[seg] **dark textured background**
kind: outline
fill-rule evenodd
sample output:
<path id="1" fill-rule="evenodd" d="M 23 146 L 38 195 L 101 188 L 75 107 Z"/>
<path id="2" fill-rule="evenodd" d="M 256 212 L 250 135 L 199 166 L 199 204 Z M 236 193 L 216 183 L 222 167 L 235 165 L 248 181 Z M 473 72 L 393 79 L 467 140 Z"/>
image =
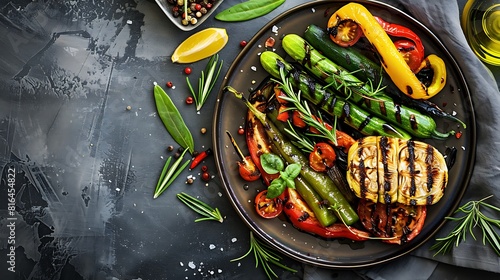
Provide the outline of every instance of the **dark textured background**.
<path id="1" fill-rule="evenodd" d="M 0 274 L 2 279 L 86 279 L 259 279 L 265 277 L 261 269 L 255 269 L 253 256 L 237 262 L 229 261 L 242 255 L 248 250 L 249 231 L 233 210 L 223 192 L 217 177 L 207 183 L 197 179 L 193 185 L 185 185 L 182 179 L 189 175 L 199 176 L 199 168 L 183 172 L 177 181 L 158 199 L 152 200 L 153 190 L 164 162 L 171 153 L 166 150 L 168 145 L 176 145 L 166 131 L 156 113 L 152 89 L 154 80 L 162 85 L 171 80 L 176 87 L 168 91 L 184 117 L 195 138 L 196 148 L 200 152 L 212 146 L 210 133 L 201 134 L 199 129 L 212 127 L 212 111 L 215 101 L 212 97 L 199 113 L 183 102 L 188 95 L 185 84 L 184 65 L 172 64 L 169 57 L 177 45 L 192 33 L 180 31 L 171 24 L 154 1 L 117 0 L 113 1 L 2 0 L 0 4 L 0 145 L 0 164 L 4 180 L 10 168 L 16 172 L 16 274 L 7 272 L 6 257 L 8 253 L 8 219 L 6 180 L 0 183 Z M 221 73 L 226 72 L 231 62 L 240 50 L 239 41 L 247 40 L 267 22 L 285 10 L 302 2 L 289 0 L 285 4 L 266 16 L 249 22 L 224 24 L 211 18 L 199 28 L 224 26 L 228 30 L 229 42 L 220 53 L 225 62 Z M 207 222 L 193 223 L 198 216 L 178 201 L 174 195 L 183 190 L 219 208 L 227 220 L 223 223 Z M 456 279 L 478 272 L 440 265 L 434 273 L 434 279 L 453 274 Z M 302 279 L 303 265 L 287 259 L 286 263 L 299 271 L 296 275 L 276 268 L 281 279 Z M 330 271 L 333 278 L 354 277 L 355 272 Z M 211 174 L 216 174 L 213 158 L 205 160 Z M 218 9 L 224 9 L 240 1 L 226 0 Z M 202 61 L 191 65 L 197 74 L 204 65 Z"/>

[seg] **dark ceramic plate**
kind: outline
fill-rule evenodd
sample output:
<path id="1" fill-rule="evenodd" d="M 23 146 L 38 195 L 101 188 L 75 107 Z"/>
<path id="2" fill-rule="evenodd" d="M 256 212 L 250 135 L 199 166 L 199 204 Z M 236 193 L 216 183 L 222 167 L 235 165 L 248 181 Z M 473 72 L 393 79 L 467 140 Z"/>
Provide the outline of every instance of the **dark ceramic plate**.
<path id="1" fill-rule="evenodd" d="M 431 100 L 445 108 L 449 113 L 453 112 L 466 123 L 467 129 L 459 128 L 464 134 L 459 138 L 453 137 L 443 141 L 425 140 L 437 148 L 444 154 L 447 148 L 454 146 L 457 150 L 456 161 L 449 171 L 449 182 L 444 197 L 435 205 L 428 207 L 428 214 L 425 225 L 420 235 L 409 243 L 402 245 L 392 245 L 373 240 L 353 245 L 341 240 L 327 240 L 297 230 L 285 219 L 266 220 L 259 217 L 256 213 L 253 200 L 257 192 L 265 188 L 261 182 L 247 183 L 239 177 L 236 163 L 238 159 L 225 132 L 226 130 L 232 132 L 241 148 L 246 149 L 244 137 L 237 135 L 236 131 L 244 124 L 246 110 L 245 105 L 230 94 L 225 95 L 221 89 L 217 100 L 213 136 L 217 165 L 222 182 L 229 199 L 240 216 L 256 235 L 280 252 L 302 262 L 323 267 L 336 268 L 345 268 L 364 267 L 392 260 L 410 252 L 429 240 L 444 223 L 444 217 L 452 214 L 466 189 L 472 172 L 475 155 L 475 120 L 468 88 L 461 72 L 453 57 L 438 39 L 424 26 L 403 12 L 386 4 L 371 1 L 362 3 L 375 15 L 380 16 L 388 21 L 403 24 L 416 32 L 422 39 L 426 48 L 426 54 L 435 53 L 444 59 L 447 66 L 448 78 L 447 84 L 442 92 Z M 330 15 L 348 1 L 315 1 L 294 8 L 276 18 L 258 32 L 235 60 L 229 70 L 222 86 L 230 85 L 240 91 L 247 93 L 268 76 L 259 64 L 259 54 L 265 50 L 265 41 L 270 37 L 276 38 L 275 51 L 284 57 L 280 39 L 284 34 L 291 33 L 303 34 L 307 25 L 314 24 L 325 26 Z M 437 119 L 438 129 L 443 132 L 457 127 L 457 123 Z"/>

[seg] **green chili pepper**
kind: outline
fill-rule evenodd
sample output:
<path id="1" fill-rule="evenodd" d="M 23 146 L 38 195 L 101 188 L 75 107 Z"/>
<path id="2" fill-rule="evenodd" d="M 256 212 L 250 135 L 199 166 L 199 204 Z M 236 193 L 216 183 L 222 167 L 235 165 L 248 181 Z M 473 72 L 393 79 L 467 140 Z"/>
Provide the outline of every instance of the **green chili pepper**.
<path id="1" fill-rule="evenodd" d="M 162 88 L 155 82 L 154 85 L 154 93 L 155 101 L 158 113 L 160 118 L 165 126 L 167 130 L 175 141 L 182 147 L 189 150 L 190 154 L 194 152 L 194 141 L 192 135 L 190 131 L 186 125 L 180 113 L 170 98 Z"/>
<path id="2" fill-rule="evenodd" d="M 284 0 L 250 0 L 232 6 L 222 11 L 215 16 L 215 19 L 222 21 L 233 22 L 240 21 L 244 21 L 259 17 L 264 15 L 272 11 L 278 7 L 286 1 Z"/>

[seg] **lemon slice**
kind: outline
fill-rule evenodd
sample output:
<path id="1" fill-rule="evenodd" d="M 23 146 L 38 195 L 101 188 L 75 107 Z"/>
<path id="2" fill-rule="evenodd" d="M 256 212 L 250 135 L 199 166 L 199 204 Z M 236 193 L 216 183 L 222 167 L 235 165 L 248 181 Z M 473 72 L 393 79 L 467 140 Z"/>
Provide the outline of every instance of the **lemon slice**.
<path id="1" fill-rule="evenodd" d="M 220 51 L 226 44 L 228 40 L 226 29 L 220 28 L 207 28 L 192 35 L 182 42 L 175 50 L 171 57 L 172 62 L 183 63 L 190 63 L 198 61 L 211 56 Z"/>

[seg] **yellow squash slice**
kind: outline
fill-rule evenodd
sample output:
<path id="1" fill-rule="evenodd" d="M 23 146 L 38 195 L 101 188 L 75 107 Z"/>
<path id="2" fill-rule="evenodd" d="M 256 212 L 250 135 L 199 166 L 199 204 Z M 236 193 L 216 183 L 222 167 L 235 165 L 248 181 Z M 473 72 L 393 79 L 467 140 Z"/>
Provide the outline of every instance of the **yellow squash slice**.
<path id="1" fill-rule="evenodd" d="M 432 205 L 441 199 L 448 181 L 448 169 L 443 155 L 435 148 L 427 143 L 411 140 L 405 140 L 380 136 L 370 136 L 359 139 L 348 151 L 348 166 L 347 179 L 350 187 L 357 196 L 370 201 L 388 204 L 397 202 L 407 205 Z"/>

